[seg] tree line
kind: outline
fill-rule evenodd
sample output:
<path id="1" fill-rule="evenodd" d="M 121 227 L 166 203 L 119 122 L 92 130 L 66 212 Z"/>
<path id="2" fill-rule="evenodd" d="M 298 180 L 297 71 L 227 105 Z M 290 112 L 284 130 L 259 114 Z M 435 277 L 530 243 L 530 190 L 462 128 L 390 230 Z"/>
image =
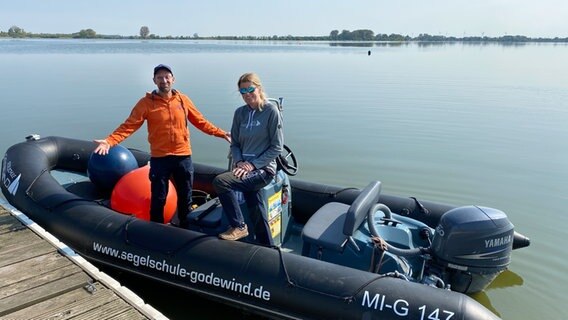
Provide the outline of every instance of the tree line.
<path id="1" fill-rule="evenodd" d="M 77 32 L 69 34 L 33 33 L 26 32 L 24 29 L 17 26 L 13 26 L 5 32 L 0 29 L 0 38 L 57 38 L 106 39 L 186 39 L 239 40 L 310 41 L 336 41 L 340 42 L 351 41 L 382 41 L 405 42 L 413 41 L 428 42 L 455 42 L 459 41 L 480 42 L 568 42 L 568 37 L 564 38 L 532 38 L 520 35 L 507 35 L 499 37 L 477 36 L 460 37 L 436 35 L 423 34 L 413 37 L 407 35 L 397 34 L 375 34 L 372 30 L 366 29 L 360 29 L 351 31 L 347 30 L 332 30 L 328 36 L 295 36 L 291 35 L 281 36 L 276 35 L 270 36 L 210 36 L 202 37 L 195 33 L 190 36 L 161 36 L 151 33 L 148 26 L 142 26 L 137 36 L 105 35 L 98 34 L 92 29 L 83 29 Z"/>
<path id="2" fill-rule="evenodd" d="M 477 36 L 460 37 L 438 35 L 420 34 L 414 38 L 407 35 L 395 34 L 376 34 L 371 30 L 365 29 L 353 30 L 355 31 L 344 30 L 340 33 L 337 29 L 330 32 L 328 40 L 333 41 L 395 41 L 402 42 L 407 41 L 442 42 L 463 41 L 488 42 L 492 41 L 507 42 L 524 42 L 543 41 L 568 42 L 568 38 L 561 38 L 557 37 L 553 38 L 532 38 L 520 35 L 507 35 L 499 37 Z"/>

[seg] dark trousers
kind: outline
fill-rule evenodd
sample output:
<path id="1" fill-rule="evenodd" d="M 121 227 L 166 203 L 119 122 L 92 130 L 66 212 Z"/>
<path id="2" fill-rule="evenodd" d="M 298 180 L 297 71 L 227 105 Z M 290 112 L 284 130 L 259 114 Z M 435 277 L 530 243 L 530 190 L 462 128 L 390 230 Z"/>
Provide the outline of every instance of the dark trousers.
<path id="1" fill-rule="evenodd" d="M 150 211 L 150 217 L 151 221 L 163 223 L 164 219 L 163 215 L 169 186 L 169 180 L 172 176 L 176 188 L 177 198 L 177 209 L 179 220 L 184 220 L 189 212 L 192 202 L 192 195 L 193 177 L 194 169 L 191 156 L 173 156 L 152 157 L 150 161 L 151 200 Z"/>
<path id="2" fill-rule="evenodd" d="M 236 177 L 232 172 L 226 172 L 218 175 L 213 181 L 213 185 L 229 222 L 232 227 L 242 227 L 245 223 L 243 215 L 237 199 L 236 192 L 242 192 L 251 216 L 251 220 L 253 224 L 252 229 L 254 231 L 257 241 L 263 244 L 272 245 L 273 243 L 269 225 L 267 219 L 267 210 L 260 190 L 271 182 L 273 175 L 261 169 L 254 171 L 245 178 L 241 179 Z"/>

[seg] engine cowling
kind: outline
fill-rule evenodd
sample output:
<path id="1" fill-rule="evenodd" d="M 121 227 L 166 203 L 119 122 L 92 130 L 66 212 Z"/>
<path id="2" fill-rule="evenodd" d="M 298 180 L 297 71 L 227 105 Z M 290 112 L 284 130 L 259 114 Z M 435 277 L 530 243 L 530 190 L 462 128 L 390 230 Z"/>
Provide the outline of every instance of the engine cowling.
<path id="1" fill-rule="evenodd" d="M 432 241 L 432 250 L 433 262 L 444 270 L 442 277 L 446 283 L 451 285 L 452 290 L 467 293 L 482 291 L 496 276 L 507 268 L 510 262 L 514 233 L 514 227 L 504 212 L 493 208 L 473 206 L 465 206 L 450 210 L 442 216 L 436 229 Z"/>

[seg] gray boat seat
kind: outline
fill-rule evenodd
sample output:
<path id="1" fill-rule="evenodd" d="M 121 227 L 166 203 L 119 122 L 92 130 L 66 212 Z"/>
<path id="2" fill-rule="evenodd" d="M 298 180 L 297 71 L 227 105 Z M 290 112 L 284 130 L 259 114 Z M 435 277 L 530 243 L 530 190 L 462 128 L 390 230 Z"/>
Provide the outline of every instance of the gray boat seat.
<path id="1" fill-rule="evenodd" d="M 302 254 L 308 256 L 321 257 L 322 251 L 327 250 L 342 253 L 347 242 L 354 242 L 352 237 L 366 219 L 367 215 L 373 206 L 378 202 L 380 193 L 381 185 L 380 181 L 374 181 L 364 188 L 350 206 L 344 203 L 334 202 L 327 203 L 315 212 L 305 225 L 302 233 L 303 245 Z"/>

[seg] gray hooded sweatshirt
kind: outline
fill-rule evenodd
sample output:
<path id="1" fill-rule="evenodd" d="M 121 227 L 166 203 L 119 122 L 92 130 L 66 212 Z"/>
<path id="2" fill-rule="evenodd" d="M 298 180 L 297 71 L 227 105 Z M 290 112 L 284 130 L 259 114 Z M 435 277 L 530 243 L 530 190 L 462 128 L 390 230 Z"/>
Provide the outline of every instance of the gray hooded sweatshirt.
<path id="1" fill-rule="evenodd" d="M 282 119 L 280 112 L 276 106 L 266 100 L 261 110 L 255 110 L 246 105 L 240 107 L 235 110 L 231 131 L 231 152 L 234 164 L 240 161 L 247 161 L 253 164 L 256 169 L 264 169 L 272 174 L 276 173 L 277 166 L 275 160 L 282 151 L 284 140 L 283 136 Z"/>

